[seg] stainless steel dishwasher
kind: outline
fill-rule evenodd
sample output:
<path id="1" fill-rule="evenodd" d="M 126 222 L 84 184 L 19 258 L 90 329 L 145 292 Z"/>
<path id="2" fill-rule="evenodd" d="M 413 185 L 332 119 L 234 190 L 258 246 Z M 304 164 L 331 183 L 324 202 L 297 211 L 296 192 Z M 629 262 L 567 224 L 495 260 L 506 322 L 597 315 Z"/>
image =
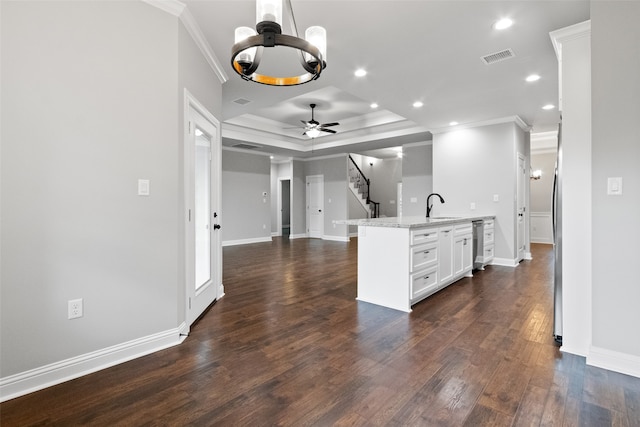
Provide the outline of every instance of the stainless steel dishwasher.
<path id="1" fill-rule="evenodd" d="M 483 264 L 484 246 L 484 220 L 477 220 L 472 222 L 473 226 L 473 270 L 484 270 Z"/>

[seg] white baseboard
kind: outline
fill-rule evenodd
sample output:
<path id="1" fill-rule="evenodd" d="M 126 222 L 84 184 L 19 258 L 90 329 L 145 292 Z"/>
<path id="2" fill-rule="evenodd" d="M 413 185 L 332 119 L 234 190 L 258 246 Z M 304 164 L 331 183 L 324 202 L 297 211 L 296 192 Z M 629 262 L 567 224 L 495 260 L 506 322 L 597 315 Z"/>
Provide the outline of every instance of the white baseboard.
<path id="1" fill-rule="evenodd" d="M 189 329 L 183 322 L 179 327 L 147 336 L 47 365 L 0 379 L 0 403 L 5 401 L 86 375 L 176 345 L 186 338 L 180 334 Z"/>
<path id="2" fill-rule="evenodd" d="M 304 233 L 300 234 L 290 234 L 289 239 L 295 239 L 308 238 L 308 234 Z"/>
<path id="3" fill-rule="evenodd" d="M 594 346 L 591 346 L 589 353 L 586 359 L 587 366 L 589 365 L 605 369 L 640 378 L 640 357 L 638 356 L 626 354 Z"/>
<path id="4" fill-rule="evenodd" d="M 349 233 L 349 238 L 356 237 L 358 237 L 358 232 L 356 231 L 357 232 Z"/>
<path id="5" fill-rule="evenodd" d="M 272 240 L 271 236 L 267 236 L 269 237 L 264 237 L 245 239 L 233 240 L 223 241 L 222 244 L 223 247 L 230 246 L 257 243 L 271 242 Z"/>
<path id="6" fill-rule="evenodd" d="M 531 241 L 531 243 L 542 244 L 553 244 L 553 241 L 549 240 L 551 239 L 542 238 L 538 238 L 536 239 L 532 238 Z"/>
<path id="7" fill-rule="evenodd" d="M 281 236 L 281 233 L 276 232 L 272 232 L 271 235 L 271 237 L 277 237 Z"/>
<path id="8" fill-rule="evenodd" d="M 349 242 L 349 238 L 344 236 L 339 236 L 323 235 L 322 239 L 325 240 L 332 241 L 345 242 Z"/>
<path id="9" fill-rule="evenodd" d="M 534 259 L 532 257 L 532 253 L 530 252 L 526 252 L 524 256 L 524 260 L 530 260 Z"/>
<path id="10" fill-rule="evenodd" d="M 511 259 L 494 257 L 494 258 L 491 263 L 491 265 L 505 266 L 508 267 L 517 267 L 519 263 L 514 259 Z"/>

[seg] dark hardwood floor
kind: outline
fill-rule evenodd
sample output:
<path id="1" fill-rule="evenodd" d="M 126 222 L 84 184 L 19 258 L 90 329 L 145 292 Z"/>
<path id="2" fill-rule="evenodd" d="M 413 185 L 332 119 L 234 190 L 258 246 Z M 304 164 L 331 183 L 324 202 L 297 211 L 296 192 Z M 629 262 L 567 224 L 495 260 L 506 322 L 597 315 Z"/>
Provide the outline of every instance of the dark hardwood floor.
<path id="1" fill-rule="evenodd" d="M 552 338 L 551 246 L 532 245 L 533 261 L 524 261 L 516 268 L 492 266 L 449 287 L 414 306 L 413 312 L 408 314 L 356 301 L 357 240 L 348 244 L 309 239 L 294 240 L 276 239 L 272 242 L 224 248 L 224 282 L 226 293 L 194 326 L 190 336 L 181 345 L 1 404 L 1 426 L 54 425 L 155 425 L 296 426 L 309 425 L 476 426 L 495 425 L 640 426 L 640 379 L 587 366 L 584 358 L 560 353 Z"/>

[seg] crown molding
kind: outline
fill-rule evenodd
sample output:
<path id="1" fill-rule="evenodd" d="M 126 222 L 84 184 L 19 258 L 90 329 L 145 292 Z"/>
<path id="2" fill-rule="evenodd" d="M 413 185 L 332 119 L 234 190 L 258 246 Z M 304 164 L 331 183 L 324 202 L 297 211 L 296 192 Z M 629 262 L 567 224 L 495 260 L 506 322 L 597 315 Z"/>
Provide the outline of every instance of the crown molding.
<path id="1" fill-rule="evenodd" d="M 185 4 L 177 0 L 141 0 L 144 2 L 179 18 L 192 38 L 196 45 L 200 50 L 209 65 L 218 78 L 221 84 L 224 84 L 229 78 L 205 37 L 201 29 L 193 16 Z"/>
<path id="2" fill-rule="evenodd" d="M 510 116 L 499 118 L 476 122 L 462 124 L 454 126 L 450 126 L 443 128 L 439 128 L 431 130 L 431 134 L 437 134 L 450 132 L 456 130 L 466 129 L 500 124 L 510 123 L 514 123 L 520 127 L 523 131 L 527 132 L 531 131 L 532 127 L 525 122 L 517 115 L 513 116 Z"/>

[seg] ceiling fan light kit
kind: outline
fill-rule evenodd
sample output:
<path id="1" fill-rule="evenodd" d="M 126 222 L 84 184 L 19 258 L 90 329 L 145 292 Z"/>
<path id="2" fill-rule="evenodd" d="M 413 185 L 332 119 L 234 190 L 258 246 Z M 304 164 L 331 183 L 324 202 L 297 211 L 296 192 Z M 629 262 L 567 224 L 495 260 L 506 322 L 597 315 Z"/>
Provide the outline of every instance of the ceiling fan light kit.
<path id="1" fill-rule="evenodd" d="M 282 0 L 256 0 L 256 31 L 248 27 L 238 27 L 235 31 L 235 43 L 232 48 L 231 63 L 233 69 L 245 80 L 273 86 L 292 86 L 306 83 L 318 78 L 326 66 L 326 31 L 323 27 L 315 26 L 309 27 L 305 33 L 305 39 L 290 35 L 282 34 Z M 300 51 L 300 62 L 306 73 L 287 77 L 278 77 L 263 75 L 256 72 L 259 67 L 264 48 L 276 46 L 283 46 L 292 48 Z M 293 26 L 296 33 L 295 24 L 291 7 L 289 7 Z"/>
<path id="2" fill-rule="evenodd" d="M 337 131 L 327 128 L 329 127 L 336 126 L 340 124 L 337 122 L 327 123 L 321 124 L 315 120 L 314 115 L 314 110 L 317 104 L 310 104 L 312 115 L 310 121 L 306 121 L 302 120 L 301 121 L 305 126 L 305 132 L 302 134 L 314 139 L 322 134 L 322 132 L 335 134 Z"/>

